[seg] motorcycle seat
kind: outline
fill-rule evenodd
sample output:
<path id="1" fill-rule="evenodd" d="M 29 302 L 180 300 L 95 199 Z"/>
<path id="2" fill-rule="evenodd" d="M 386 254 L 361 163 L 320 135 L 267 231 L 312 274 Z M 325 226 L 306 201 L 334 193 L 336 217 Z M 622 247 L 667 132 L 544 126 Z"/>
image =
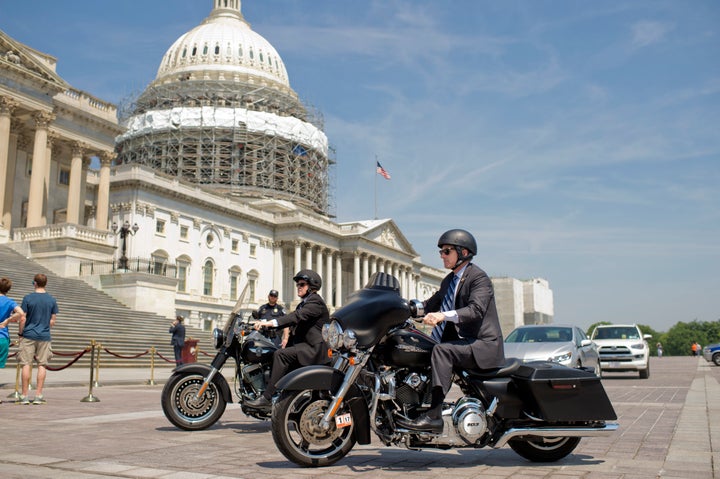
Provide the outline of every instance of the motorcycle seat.
<path id="1" fill-rule="evenodd" d="M 469 378 L 474 379 L 484 380 L 492 378 L 508 377 L 515 373 L 522 363 L 521 359 L 515 358 L 506 358 L 505 362 L 502 366 L 497 368 L 463 370 Z"/>

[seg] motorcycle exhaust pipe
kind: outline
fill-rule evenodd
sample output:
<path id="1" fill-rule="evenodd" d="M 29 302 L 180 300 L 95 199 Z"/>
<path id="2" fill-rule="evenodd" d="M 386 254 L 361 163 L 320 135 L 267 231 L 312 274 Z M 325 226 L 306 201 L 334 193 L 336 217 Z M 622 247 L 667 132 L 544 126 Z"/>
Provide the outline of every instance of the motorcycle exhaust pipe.
<path id="1" fill-rule="evenodd" d="M 618 429 L 618 423 L 611 423 L 598 427 L 557 427 L 535 428 L 511 428 L 491 447 L 496 448 L 500 448 L 507 444 L 509 440 L 519 437 L 527 436 L 540 437 L 601 437 L 608 436 Z"/>

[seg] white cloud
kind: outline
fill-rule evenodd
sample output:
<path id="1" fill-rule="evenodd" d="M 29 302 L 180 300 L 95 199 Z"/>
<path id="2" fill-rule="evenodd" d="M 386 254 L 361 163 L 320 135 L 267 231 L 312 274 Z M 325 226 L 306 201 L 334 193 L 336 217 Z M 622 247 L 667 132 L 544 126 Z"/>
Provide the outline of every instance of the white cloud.
<path id="1" fill-rule="evenodd" d="M 643 20 L 632 25 L 632 42 L 635 47 L 642 48 L 663 41 L 667 34 L 676 28 L 674 25 L 667 23 L 655 21 Z"/>

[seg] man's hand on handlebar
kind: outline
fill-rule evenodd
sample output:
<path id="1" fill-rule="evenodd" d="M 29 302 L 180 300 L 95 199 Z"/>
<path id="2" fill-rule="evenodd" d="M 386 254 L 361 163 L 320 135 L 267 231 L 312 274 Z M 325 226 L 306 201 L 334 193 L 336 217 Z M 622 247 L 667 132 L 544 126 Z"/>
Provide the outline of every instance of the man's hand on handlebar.
<path id="1" fill-rule="evenodd" d="M 264 320 L 260 320 L 255 322 L 253 326 L 255 330 L 259 330 L 262 328 L 268 328 L 273 327 L 273 325 L 272 321 Z"/>
<path id="2" fill-rule="evenodd" d="M 425 315 L 422 319 L 423 324 L 435 327 L 439 323 L 445 320 L 445 315 L 441 312 L 433 312 Z"/>

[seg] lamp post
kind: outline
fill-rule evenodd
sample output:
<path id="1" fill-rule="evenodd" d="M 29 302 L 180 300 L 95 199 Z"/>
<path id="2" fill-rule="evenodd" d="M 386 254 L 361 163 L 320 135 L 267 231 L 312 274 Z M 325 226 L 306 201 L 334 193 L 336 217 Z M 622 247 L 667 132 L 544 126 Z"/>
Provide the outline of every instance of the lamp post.
<path id="1" fill-rule="evenodd" d="M 112 230 L 114 234 L 119 234 L 122 242 L 121 249 L 122 253 L 118 263 L 118 269 L 128 270 L 128 259 L 126 255 L 127 249 L 127 239 L 128 235 L 135 235 L 139 228 L 136 222 L 131 227 L 128 221 L 125 221 L 122 227 L 120 227 L 118 232 L 118 224 L 114 221 L 112 225 Z"/>

